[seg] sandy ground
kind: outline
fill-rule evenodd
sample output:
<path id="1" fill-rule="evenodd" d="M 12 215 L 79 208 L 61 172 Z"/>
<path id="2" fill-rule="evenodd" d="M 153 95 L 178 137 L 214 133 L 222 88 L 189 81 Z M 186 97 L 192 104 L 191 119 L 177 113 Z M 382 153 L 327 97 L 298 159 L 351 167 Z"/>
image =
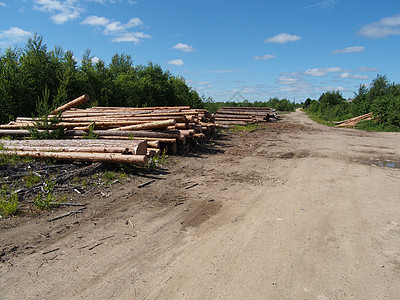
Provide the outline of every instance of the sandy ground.
<path id="1" fill-rule="evenodd" d="M 150 179 L 140 178 L 113 186 L 109 197 L 90 199 L 86 212 L 51 222 L 46 221 L 61 211 L 38 217 L 8 220 L 1 220 L 0 237 L 4 260 L 0 265 L 0 299 L 373 299 L 400 299 L 400 133 L 372 133 L 327 127 L 312 122 L 301 111 L 285 116 L 284 121 L 253 132 L 229 135 L 215 141 L 213 154 L 198 154 L 177 158 L 168 173 L 156 175 L 157 181 L 139 190 L 137 184 Z"/>

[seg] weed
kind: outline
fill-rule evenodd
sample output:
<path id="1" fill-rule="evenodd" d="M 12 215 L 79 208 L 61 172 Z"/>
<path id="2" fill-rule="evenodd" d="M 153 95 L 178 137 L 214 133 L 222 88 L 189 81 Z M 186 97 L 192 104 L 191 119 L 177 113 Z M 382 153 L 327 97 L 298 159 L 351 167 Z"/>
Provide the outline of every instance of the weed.
<path id="1" fill-rule="evenodd" d="M 250 132 L 260 128 L 264 128 L 267 126 L 264 124 L 254 123 L 256 124 L 238 125 L 234 125 L 234 127 L 229 129 L 229 131 L 234 132 Z"/>
<path id="2" fill-rule="evenodd" d="M 23 181 L 25 182 L 25 186 L 26 188 L 30 188 L 34 186 L 35 185 L 40 182 L 41 178 L 33 173 L 30 174 L 23 177 Z"/>
<path id="3" fill-rule="evenodd" d="M 117 176 L 116 172 L 105 170 L 107 171 L 104 171 L 103 175 L 105 179 L 107 182 L 115 180 L 117 177 Z"/>
<path id="4" fill-rule="evenodd" d="M 36 198 L 34 202 L 34 205 L 40 209 L 45 210 L 43 209 L 48 209 L 52 206 L 53 206 L 56 199 L 56 197 L 54 193 L 55 182 L 53 182 L 49 180 L 44 183 L 43 189 L 43 193 L 39 193 Z"/>
<path id="5" fill-rule="evenodd" d="M 98 137 L 98 135 L 96 134 L 94 134 L 95 122 L 92 122 L 89 126 L 88 135 L 84 136 L 85 139 L 97 139 Z"/>
<path id="6" fill-rule="evenodd" d="M 17 212 L 19 204 L 18 198 L 18 194 L 12 194 L 8 195 L 7 190 L 5 186 L 4 185 L 0 191 L 0 216 L 4 216 L 13 215 Z"/>
<path id="7" fill-rule="evenodd" d="M 167 154 L 165 148 L 161 154 L 157 154 L 149 160 L 149 162 L 147 166 L 148 169 L 153 169 L 157 168 L 159 164 L 168 164 L 169 162 L 169 158 Z"/>

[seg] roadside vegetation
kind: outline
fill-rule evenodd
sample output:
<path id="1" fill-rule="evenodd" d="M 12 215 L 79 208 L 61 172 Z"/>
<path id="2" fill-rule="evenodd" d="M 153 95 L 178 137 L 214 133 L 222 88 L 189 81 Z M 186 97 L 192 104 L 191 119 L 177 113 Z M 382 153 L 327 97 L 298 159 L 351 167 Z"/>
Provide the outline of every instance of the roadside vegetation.
<path id="1" fill-rule="evenodd" d="M 203 108 L 203 101 L 197 92 L 187 85 L 184 79 L 178 76 L 174 76 L 168 71 L 163 70 L 159 65 L 150 62 L 146 65 L 134 65 L 132 57 L 126 54 L 115 54 L 107 67 L 103 60 L 94 59 L 89 49 L 85 53 L 79 64 L 71 51 L 57 47 L 49 52 L 41 36 L 37 35 L 30 38 L 24 48 L 9 48 L 0 54 L 0 123 L 5 123 L 19 116 L 31 117 L 35 112 L 37 99 L 44 97 L 43 92 L 47 90 L 45 95 L 48 99 L 48 107 L 56 107 L 84 94 L 90 94 L 91 100 L 88 105 L 111 106 L 129 106 L 133 107 L 189 105 L 194 108 Z"/>
<path id="2" fill-rule="evenodd" d="M 281 112 L 290 112 L 295 111 L 296 108 L 304 106 L 301 104 L 289 101 L 288 99 L 281 99 L 274 97 L 276 98 L 271 98 L 267 101 L 257 101 L 251 102 L 247 100 L 240 102 L 229 101 L 227 102 L 216 102 L 210 98 L 204 99 L 204 108 L 212 113 L 216 113 L 220 108 L 225 107 L 266 107 L 273 108 Z"/>
<path id="3" fill-rule="evenodd" d="M 351 118 L 372 112 L 373 120 L 361 121 L 356 127 L 364 130 L 377 131 L 400 131 L 400 84 L 390 83 L 386 76 L 378 75 L 372 82 L 370 86 L 361 85 L 354 98 L 350 102 L 343 98 L 342 94 L 338 91 L 332 91 L 322 94 L 318 100 L 307 99 L 304 103 L 304 108 L 311 118 L 320 122 L 331 122 L 343 120 Z"/>

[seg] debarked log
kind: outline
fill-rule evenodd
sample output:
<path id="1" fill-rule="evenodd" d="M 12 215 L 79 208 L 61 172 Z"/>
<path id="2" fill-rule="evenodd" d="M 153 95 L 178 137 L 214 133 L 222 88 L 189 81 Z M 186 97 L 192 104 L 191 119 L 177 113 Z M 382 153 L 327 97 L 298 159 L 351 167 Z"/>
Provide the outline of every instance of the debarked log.
<path id="1" fill-rule="evenodd" d="M 39 158 L 50 158 L 63 161 L 74 161 L 95 162 L 118 163 L 145 165 L 148 163 L 148 157 L 145 155 L 129 155 L 110 153 L 77 153 L 73 152 L 69 153 L 55 152 L 45 152 L 23 151 L 0 151 L 4 155 L 14 155 L 30 157 Z"/>
<path id="2" fill-rule="evenodd" d="M 140 124 L 122 127 L 117 128 L 113 129 L 110 129 L 110 131 L 123 131 L 127 130 L 131 131 L 136 130 L 141 130 L 154 129 L 165 128 L 169 126 L 172 126 L 176 124 L 176 120 L 174 119 L 168 119 L 170 120 L 157 121 Z"/>
<path id="3" fill-rule="evenodd" d="M 54 110 L 51 114 L 54 115 L 58 113 L 61 113 L 65 111 L 75 107 L 79 105 L 88 101 L 89 99 L 89 95 L 85 94 L 61 106 Z"/>

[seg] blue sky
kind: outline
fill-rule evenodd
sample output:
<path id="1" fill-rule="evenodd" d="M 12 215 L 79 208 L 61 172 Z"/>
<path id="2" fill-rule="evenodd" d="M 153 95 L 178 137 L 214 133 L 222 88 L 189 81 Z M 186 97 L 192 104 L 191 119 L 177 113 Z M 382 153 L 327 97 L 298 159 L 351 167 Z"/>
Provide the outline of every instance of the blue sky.
<path id="1" fill-rule="evenodd" d="M 90 48 L 93 60 L 102 59 L 108 64 L 115 53 L 131 55 L 135 64 L 146 64 L 151 61 L 171 71 L 173 75 L 181 76 L 201 95 L 209 96 L 218 101 L 228 101 L 238 92 L 249 101 L 267 101 L 270 97 L 287 98 L 300 103 L 308 97 L 316 99 L 325 91 L 340 90 L 345 98 L 352 97 L 361 84 L 370 84 L 377 74 L 386 75 L 390 81 L 400 83 L 400 0 L 293 0 L 271 1 L 252 0 L 244 1 L 210 0 L 195 1 L 169 0 L 0 0 L 0 47 L 3 54 L 5 48 L 17 45 L 23 47 L 29 37 L 36 32 L 42 36 L 49 49 L 57 45 L 72 51 L 78 61 L 86 50 Z M 242 100 L 237 95 L 233 100 Z"/>

